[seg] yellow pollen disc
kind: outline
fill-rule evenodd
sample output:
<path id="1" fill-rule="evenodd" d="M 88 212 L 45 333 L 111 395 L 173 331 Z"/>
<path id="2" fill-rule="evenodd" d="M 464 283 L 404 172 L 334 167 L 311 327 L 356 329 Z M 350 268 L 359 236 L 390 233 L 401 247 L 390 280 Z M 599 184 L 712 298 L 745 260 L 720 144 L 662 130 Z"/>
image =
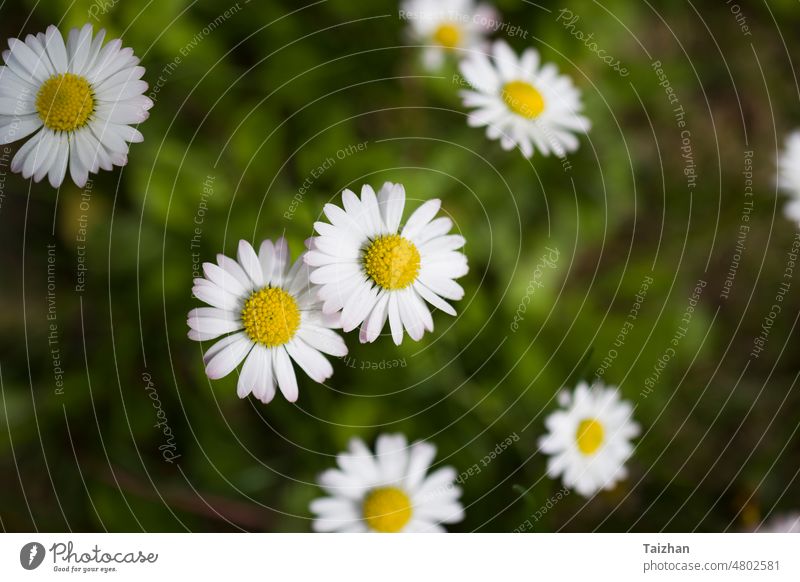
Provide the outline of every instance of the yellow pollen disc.
<path id="1" fill-rule="evenodd" d="M 386 487 L 372 490 L 365 498 L 363 504 L 363 515 L 366 522 L 373 530 L 383 533 L 397 533 L 408 523 L 412 515 L 412 506 L 408 495 L 400 489 L 395 487 Z"/>
<path id="2" fill-rule="evenodd" d="M 363 266 L 367 274 L 376 284 L 385 289 L 390 290 L 402 289 L 413 283 L 419 273 L 420 263 L 420 255 L 418 250 L 412 242 L 396 234 L 379 236 L 369 244 L 363 255 Z"/>
<path id="3" fill-rule="evenodd" d="M 583 455 L 590 455 L 596 452 L 602 444 L 604 439 L 604 429 L 602 424 L 596 419 L 585 419 L 580 422 L 575 436 L 578 448 Z"/>
<path id="4" fill-rule="evenodd" d="M 502 97 L 507 106 L 515 113 L 528 119 L 533 119 L 543 112 L 545 105 L 543 96 L 537 89 L 527 82 L 521 81 L 512 81 L 505 84 L 502 91 Z"/>
<path id="5" fill-rule="evenodd" d="M 71 73 L 66 73 L 53 76 L 43 83 L 37 95 L 36 102 L 36 109 L 45 126 L 55 131 L 73 131 L 84 126 L 94 111 L 94 98 L 91 86 L 85 78 Z"/>
<path id="6" fill-rule="evenodd" d="M 292 339 L 300 324 L 300 312 L 294 298 L 281 288 L 266 287 L 253 293 L 246 301 L 241 313 L 241 318 L 245 331 L 252 341 L 268 347 L 274 347 L 285 344 Z"/>
<path id="7" fill-rule="evenodd" d="M 448 49 L 454 49 L 459 45 L 462 35 L 459 27 L 453 24 L 442 24 L 436 30 L 433 37 L 436 43 Z"/>

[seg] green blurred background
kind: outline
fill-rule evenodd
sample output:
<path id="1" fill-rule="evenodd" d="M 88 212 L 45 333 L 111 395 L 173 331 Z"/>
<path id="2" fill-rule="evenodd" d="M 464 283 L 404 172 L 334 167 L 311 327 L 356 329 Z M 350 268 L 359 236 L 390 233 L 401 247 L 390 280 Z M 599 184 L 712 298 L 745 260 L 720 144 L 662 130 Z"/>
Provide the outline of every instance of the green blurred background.
<path id="1" fill-rule="evenodd" d="M 580 86 L 593 129 L 567 161 L 505 151 L 466 124 L 451 65 L 437 73 L 423 70 L 393 1 L 249 2 L 25 2 L 14 0 L 0 5 L 0 31 L 5 38 L 93 22 L 141 56 L 156 102 L 124 169 L 98 175 L 87 192 L 66 183 L 59 192 L 8 173 L 8 154 L 0 160 L 0 389 L 0 521 L 4 530 L 83 531 L 309 531 L 308 502 L 321 494 L 313 482 L 354 435 L 373 443 L 379 432 L 400 432 L 438 444 L 437 464 L 482 468 L 463 483 L 467 519 L 453 531 L 511 531 L 530 519 L 533 531 L 747 530 L 772 514 L 797 508 L 800 462 L 796 343 L 800 280 L 793 281 L 759 358 L 749 355 L 782 282 L 796 226 L 783 218 L 775 183 L 775 158 L 785 134 L 800 123 L 799 90 L 792 59 L 800 54 L 800 3 L 786 0 L 736 6 L 725 2 L 573 2 L 546 6 L 512 0 L 495 2 L 504 19 L 526 33 L 503 37 L 519 50 L 533 45 Z M 297 254 L 325 202 L 366 182 L 377 187 L 386 180 L 402 182 L 412 202 L 438 196 L 466 239 L 471 269 L 457 319 L 435 312 L 436 332 L 396 348 L 387 336 L 366 347 L 351 333 L 349 360 L 334 362 L 335 373 L 327 388 L 302 377 L 296 406 L 278 397 L 268 406 L 235 397 L 236 375 L 212 383 L 204 376 L 201 345 L 186 339 L 193 270 L 220 251 L 234 256 L 238 240 L 286 237 Z M 546 458 L 535 451 L 559 388 L 596 375 L 611 350 L 617 350 L 602 375 L 632 401 L 644 433 L 629 464 L 630 479 L 589 502 L 570 494 L 533 519 L 562 486 L 544 476 Z M 687 185 L 680 129 L 652 61 L 659 61 L 685 113 L 697 186 Z M 649 393 L 643 390 L 678 329 L 698 280 L 706 282 L 685 335 Z M 631 72 L 620 77 L 573 34 L 582 30 Z M 621 345 L 613 345 L 647 277 L 653 278 L 635 322 Z M 174 462 L 167 462 L 154 394 L 173 437 Z M 520 438 L 484 467 L 480 460 L 510 435 Z M 536 268 L 547 247 L 559 251 L 555 267 Z M 746 152 L 752 151 L 753 197 L 746 195 Z M 731 283 L 741 225 L 750 227 Z M 558 17 L 563 7 L 580 17 L 570 29 Z M 754 201 L 749 221 L 741 218 L 747 200 Z"/>

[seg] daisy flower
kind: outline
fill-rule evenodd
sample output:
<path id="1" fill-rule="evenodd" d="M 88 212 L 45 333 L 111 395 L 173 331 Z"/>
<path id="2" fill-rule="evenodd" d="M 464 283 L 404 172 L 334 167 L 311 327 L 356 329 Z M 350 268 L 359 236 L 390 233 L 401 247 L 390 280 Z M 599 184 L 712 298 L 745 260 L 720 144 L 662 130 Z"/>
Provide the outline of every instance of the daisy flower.
<path id="1" fill-rule="evenodd" d="M 790 201 L 784 206 L 784 214 L 790 220 L 800 223 L 800 131 L 796 131 L 787 136 L 785 150 L 780 156 L 778 160 L 778 184 L 790 197 Z"/>
<path id="2" fill-rule="evenodd" d="M 193 308 L 188 314 L 189 338 L 196 341 L 212 340 L 223 335 L 204 355 L 207 376 L 212 379 L 219 379 L 230 373 L 244 360 L 237 387 L 238 397 L 244 398 L 251 393 L 264 403 L 270 402 L 276 393 L 276 382 L 287 401 L 297 401 L 298 387 L 292 363 L 296 363 L 316 382 L 323 382 L 333 374 L 332 366 L 322 353 L 340 357 L 348 353 L 342 337 L 332 330 L 338 327 L 338 316 L 322 314 L 313 285 L 308 281 L 308 270 L 301 257 L 289 268 L 289 252 L 285 239 L 274 242 L 266 240 L 261 244 L 258 255 L 247 241 L 239 241 L 237 260 L 218 254 L 216 263 L 203 263 L 205 278 L 194 279 L 193 294 L 212 307 Z"/>
<path id="3" fill-rule="evenodd" d="M 325 471 L 319 478 L 320 487 L 330 496 L 314 500 L 309 507 L 316 517 L 312 524 L 314 530 L 320 532 L 361 532 L 384 533 L 417 532 L 444 532 L 442 525 L 462 521 L 465 513 L 459 500 L 461 489 L 454 485 L 457 475 L 452 467 L 443 467 L 427 474 L 436 453 L 435 446 L 422 440 L 407 446 L 406 436 L 385 434 L 378 437 L 375 456 L 359 438 L 350 440 L 349 450 L 336 456 L 339 468 Z"/>
<path id="4" fill-rule="evenodd" d="M 631 440 L 640 434 L 639 425 L 632 420 L 632 407 L 629 402 L 621 400 L 617 389 L 598 384 L 591 388 L 585 383 L 579 383 L 573 394 L 561 392 L 560 402 L 564 409 L 553 413 L 544 421 L 549 433 L 540 439 L 539 445 L 543 453 L 550 455 L 547 467 L 548 476 L 554 479 L 562 475 L 564 485 L 573 489 L 587 498 L 600 490 L 613 488 L 616 483 L 628 476 L 624 465 L 633 452 Z"/>
<path id="5" fill-rule="evenodd" d="M 471 89 L 460 92 L 465 106 L 477 108 L 468 116 L 468 125 L 475 127 L 487 126 L 487 136 L 491 139 L 499 139 L 503 149 L 508 150 L 518 146 L 526 158 L 530 158 L 537 148 L 544 156 L 552 152 L 560 158 L 578 149 L 578 138 L 573 134 L 587 132 L 590 127 L 589 119 L 579 114 L 582 108 L 580 93 L 569 77 L 560 75 L 554 64 L 540 65 L 539 53 L 533 48 L 526 49 L 519 59 L 505 41 L 496 41 L 492 51 L 493 61 L 484 53 L 472 52 L 460 63 L 460 70 Z"/>
<path id="6" fill-rule="evenodd" d="M 443 65 L 447 54 L 455 54 L 460 49 L 475 49 L 485 45 L 485 40 L 496 20 L 496 14 L 493 8 L 485 4 L 476 5 L 474 0 L 406 0 L 401 7 L 400 16 L 409 21 L 410 37 L 415 41 L 428 45 L 423 52 L 423 63 L 428 70 L 438 70 Z"/>
<path id="7" fill-rule="evenodd" d="M 416 341 L 433 328 L 433 320 L 425 301 L 452 316 L 457 313 L 445 299 L 460 300 L 464 294 L 462 287 L 453 280 L 468 273 L 467 257 L 458 251 L 466 242 L 462 236 L 448 234 L 454 224 L 446 217 L 434 218 L 440 207 L 440 199 L 426 201 L 413 212 L 401 231 L 400 226 L 405 204 L 405 191 L 402 185 L 386 182 L 377 195 L 369 185 L 362 186 L 360 199 L 351 190 L 344 190 L 342 197 L 344 209 L 332 204 L 325 204 L 324 212 L 330 222 L 315 222 L 315 229 L 319 236 L 311 238 L 305 260 L 313 269 L 310 276 L 311 282 L 319 285 L 319 296 L 323 301 L 322 312 L 329 314 L 340 312 L 343 331 L 351 331 L 361 324 L 360 339 L 362 343 L 375 341 L 388 319 L 394 343 L 401 344 L 405 330 Z"/>
<path id="8" fill-rule="evenodd" d="M 87 24 L 81 29 L 74 29 L 69 32 L 66 43 L 56 26 L 49 26 L 46 32 L 27 36 L 24 41 L 14 38 L 8 40 L 9 48 L 1 54 L 6 66 L 0 67 L 0 146 L 32 136 L 15 154 L 10 169 L 38 182 L 47 174 L 51 186 L 60 187 L 68 167 L 73 181 L 81 188 L 86 184 L 89 172 L 97 173 L 100 168 L 107 170 L 127 164 L 128 143 L 142 142 L 143 135 L 132 126 L 145 120 L 153 103 L 144 93 L 149 85 L 140 79 L 145 71 L 130 48 L 122 48 L 119 38 L 104 44 L 105 30 L 93 36 L 92 26 Z"/>

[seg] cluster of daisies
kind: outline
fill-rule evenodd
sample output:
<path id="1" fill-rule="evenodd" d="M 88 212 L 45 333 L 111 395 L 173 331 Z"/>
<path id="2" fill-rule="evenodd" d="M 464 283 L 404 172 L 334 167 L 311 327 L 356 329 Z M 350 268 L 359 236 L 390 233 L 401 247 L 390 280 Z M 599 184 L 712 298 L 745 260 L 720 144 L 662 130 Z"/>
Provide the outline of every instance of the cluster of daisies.
<path id="1" fill-rule="evenodd" d="M 405 0 L 399 14 L 410 23 L 409 29 L 412 40 L 423 44 L 423 62 L 430 69 L 439 69 L 450 55 L 457 61 L 465 84 L 470 88 L 460 92 L 465 107 L 474 109 L 468 116 L 468 124 L 473 127 L 485 127 L 488 139 L 499 140 L 503 150 L 519 149 L 527 159 L 537 150 L 545 156 L 551 153 L 560 158 L 577 149 L 579 144 L 576 134 L 587 133 L 590 128 L 590 121 L 582 114 L 581 94 L 568 76 L 560 74 L 553 63 L 542 64 L 538 51 L 529 47 L 518 56 L 505 41 L 499 40 L 489 45 L 488 34 L 503 27 L 494 9 L 484 4 L 477 4 L 472 0 Z"/>
<path id="2" fill-rule="evenodd" d="M 451 315 L 457 314 L 449 301 L 461 300 L 465 290 L 455 281 L 468 272 L 467 258 L 460 250 L 466 242 L 462 236 L 450 233 L 454 223 L 446 216 L 437 217 L 441 204 L 438 199 L 428 200 L 415 209 L 403 224 L 406 196 L 404 186 L 386 182 L 377 193 L 368 185 L 362 186 L 360 197 L 350 190 L 342 192 L 342 206 L 327 203 L 322 210 L 327 220 L 314 223 L 316 235 L 306 241 L 306 250 L 292 263 L 286 239 L 262 241 L 257 253 L 247 240 L 239 243 L 236 260 L 219 253 L 216 263 L 203 263 L 204 277 L 194 279 L 193 294 L 209 305 L 188 313 L 189 338 L 198 341 L 218 340 L 204 352 L 207 375 L 213 379 L 224 377 L 244 362 L 238 381 L 238 394 L 242 399 L 250 394 L 268 404 L 278 389 L 291 403 L 298 399 L 298 387 L 292 360 L 314 381 L 322 383 L 333 375 L 333 367 L 325 356 L 344 357 L 349 350 L 337 329 L 347 333 L 358 328 L 361 343 L 375 342 L 387 324 L 395 344 L 401 344 L 406 334 L 416 342 L 435 327 L 429 305 Z"/>
<path id="3" fill-rule="evenodd" d="M 385 183 L 377 193 L 365 184 L 359 195 L 345 189 L 341 206 L 326 204 L 303 253 L 292 262 L 286 239 L 264 240 L 256 250 L 248 241 L 240 241 L 235 259 L 219 253 L 216 263 L 203 264 L 204 277 L 194 279 L 193 294 L 208 305 L 191 310 L 188 316 L 189 339 L 214 342 L 204 352 L 206 374 L 216 380 L 239 368 L 237 394 L 269 403 L 279 390 L 290 403 L 299 397 L 296 365 L 314 382 L 323 383 L 334 374 L 328 356 L 343 357 L 349 352 L 342 334 L 357 329 L 360 342 L 375 342 L 387 326 L 394 343 L 400 345 L 406 335 L 417 342 L 434 328 L 431 306 L 454 317 L 452 302 L 463 298 L 465 290 L 455 281 L 469 272 L 462 235 L 452 234 L 453 220 L 440 214 L 440 200 L 426 200 L 403 221 L 407 194 L 401 184 Z M 0 145 L 28 138 L 12 159 L 12 170 L 38 182 L 47 176 L 52 187 L 60 187 L 68 171 L 75 184 L 83 188 L 90 173 L 127 164 L 128 145 L 144 139 L 134 126 L 146 119 L 153 103 L 145 94 L 144 70 L 132 50 L 88 26 L 70 31 L 65 40 L 54 25 L 44 33 L 10 40 L 0 68 Z M 568 78 L 559 75 L 553 65 L 540 66 L 538 53 L 530 48 L 518 58 L 503 41 L 492 46 L 492 60 L 481 50 L 494 10 L 465 0 L 410 0 L 406 6 L 415 34 L 434 44 L 425 52 L 427 66 L 440 66 L 448 53 L 463 50 L 460 67 L 471 89 L 463 93 L 465 105 L 477 108 L 469 117 L 470 125 L 487 127 L 487 133 L 507 150 L 516 146 L 529 158 L 535 149 L 561 155 L 578 147 L 573 132 L 588 131 L 588 121 L 578 114 L 581 97 Z M 432 468 L 437 449 L 424 440 L 409 444 L 404 435 L 380 435 L 374 453 L 357 437 L 337 459 L 338 467 L 320 475 L 320 485 L 328 496 L 312 502 L 315 531 L 438 532 L 465 517 L 453 467 Z M 615 388 L 581 386 L 561 398 L 562 409 L 547 418 L 548 434 L 540 440 L 541 450 L 550 456 L 547 473 L 587 496 L 613 485 L 624 476 L 624 465 L 633 450 L 629 440 L 638 435 L 630 404 L 621 401 Z"/>
<path id="4" fill-rule="evenodd" d="M 338 468 L 328 470 L 320 476 L 319 482 L 327 496 L 311 502 L 311 510 L 316 516 L 312 527 L 317 531 L 394 533 L 401 532 L 443 532 L 443 524 L 456 523 L 464 518 L 455 468 L 446 466 L 429 473 L 437 450 L 432 444 L 422 441 L 408 445 L 404 435 L 382 435 L 377 438 L 375 454 L 358 438 L 351 440 L 348 451 L 337 455 Z M 560 408 L 546 419 L 547 434 L 539 440 L 540 450 L 548 456 L 547 474 L 554 479 L 561 477 L 564 484 L 587 498 L 604 489 L 611 489 L 626 476 L 625 464 L 633 452 L 632 440 L 641 430 L 632 417 L 633 409 L 630 403 L 622 400 L 616 388 L 580 383 L 573 392 L 563 391 L 559 396 Z"/>

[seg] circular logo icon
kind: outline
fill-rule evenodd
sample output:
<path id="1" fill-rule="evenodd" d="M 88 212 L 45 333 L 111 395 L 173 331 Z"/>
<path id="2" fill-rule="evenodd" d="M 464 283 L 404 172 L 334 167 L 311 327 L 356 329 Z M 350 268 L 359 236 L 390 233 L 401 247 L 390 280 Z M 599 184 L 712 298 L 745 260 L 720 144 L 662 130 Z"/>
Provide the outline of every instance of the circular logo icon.
<path id="1" fill-rule="evenodd" d="M 23 546 L 20 552 L 20 562 L 23 568 L 27 570 L 33 570 L 40 566 L 44 559 L 46 552 L 44 546 L 37 542 L 30 542 Z"/>

